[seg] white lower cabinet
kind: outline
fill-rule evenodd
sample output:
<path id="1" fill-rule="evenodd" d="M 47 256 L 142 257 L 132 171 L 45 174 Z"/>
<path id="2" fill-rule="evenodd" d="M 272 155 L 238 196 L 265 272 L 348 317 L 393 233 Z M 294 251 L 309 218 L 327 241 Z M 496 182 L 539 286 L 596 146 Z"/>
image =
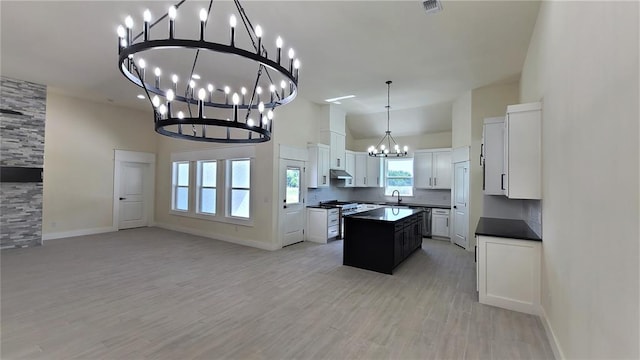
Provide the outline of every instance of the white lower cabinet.
<path id="1" fill-rule="evenodd" d="M 440 209 L 434 208 L 432 211 L 432 236 L 434 236 L 450 238 L 450 226 L 449 228 L 450 220 L 450 210 L 446 209 Z"/>
<path id="2" fill-rule="evenodd" d="M 477 235 L 477 261 L 476 265 L 477 277 L 477 289 L 479 293 L 479 302 L 490 305 L 521 312 L 539 315 L 540 309 L 541 241 L 536 241 Z"/>
<path id="3" fill-rule="evenodd" d="M 336 208 L 329 209 L 315 208 L 307 208 L 307 213 L 306 240 L 321 243 L 327 243 L 329 239 L 336 238 L 340 234 L 339 221 L 339 210 Z"/>

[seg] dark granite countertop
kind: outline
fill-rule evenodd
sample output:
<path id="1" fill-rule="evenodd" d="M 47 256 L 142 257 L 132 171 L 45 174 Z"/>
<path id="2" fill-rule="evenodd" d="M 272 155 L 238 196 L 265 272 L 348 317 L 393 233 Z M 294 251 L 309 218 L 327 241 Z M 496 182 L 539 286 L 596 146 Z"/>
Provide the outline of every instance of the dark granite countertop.
<path id="1" fill-rule="evenodd" d="M 418 213 L 422 212 L 422 210 L 412 209 L 408 208 L 394 207 L 384 207 L 376 209 L 362 212 L 350 215 L 345 215 L 345 218 L 353 218 L 376 221 L 393 222 L 397 221 Z"/>
<path id="2" fill-rule="evenodd" d="M 522 220 L 494 218 L 481 217 L 478 222 L 475 234 L 480 235 L 517 239 L 539 241 L 543 240 Z"/>

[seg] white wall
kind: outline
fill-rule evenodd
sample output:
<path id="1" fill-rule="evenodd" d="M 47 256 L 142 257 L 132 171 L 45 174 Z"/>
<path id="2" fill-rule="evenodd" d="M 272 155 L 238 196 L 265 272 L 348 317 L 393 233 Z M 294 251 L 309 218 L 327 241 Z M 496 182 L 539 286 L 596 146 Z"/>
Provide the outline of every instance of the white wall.
<path id="1" fill-rule="evenodd" d="M 521 79 L 521 102 L 543 101 L 543 258 L 543 307 L 562 354 L 567 358 L 639 358 L 639 217 L 639 71 L 638 2 L 543 2 L 529 48 Z"/>
<path id="2" fill-rule="evenodd" d="M 452 106 L 452 147 L 455 148 L 471 145 L 471 108 L 472 104 L 471 91 L 468 91 L 455 100 Z"/>
<path id="3" fill-rule="evenodd" d="M 112 227 L 113 197 L 114 149 L 156 153 L 156 134 L 153 129 L 153 120 L 151 115 L 144 112 L 76 98 L 64 95 L 50 88 L 47 93 L 45 132 L 43 215 L 43 235 L 45 239 L 59 234 L 81 232 L 88 230 L 107 230 Z"/>

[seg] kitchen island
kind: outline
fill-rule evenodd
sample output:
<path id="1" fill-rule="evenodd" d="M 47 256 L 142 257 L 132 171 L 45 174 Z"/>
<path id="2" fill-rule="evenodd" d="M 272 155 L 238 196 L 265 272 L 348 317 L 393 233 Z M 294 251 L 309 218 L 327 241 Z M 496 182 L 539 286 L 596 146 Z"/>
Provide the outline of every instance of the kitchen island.
<path id="1" fill-rule="evenodd" d="M 416 250 L 422 247 L 422 230 L 423 210 L 406 208 L 390 207 L 384 207 L 373 210 L 344 216 L 344 239 L 343 264 L 346 265 L 388 274 L 392 274 L 393 269 L 408 257 Z"/>

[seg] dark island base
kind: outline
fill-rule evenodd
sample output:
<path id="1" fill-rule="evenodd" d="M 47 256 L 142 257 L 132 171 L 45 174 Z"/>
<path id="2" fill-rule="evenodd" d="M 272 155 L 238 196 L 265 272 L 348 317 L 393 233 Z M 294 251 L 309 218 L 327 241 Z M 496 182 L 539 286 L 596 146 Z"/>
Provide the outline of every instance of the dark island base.
<path id="1" fill-rule="evenodd" d="M 392 270 L 417 250 L 421 248 L 422 242 L 422 212 L 417 212 L 398 221 L 375 221 L 349 216 L 345 217 L 345 228 L 343 260 L 344 265 L 351 266 L 387 274 L 392 274 Z"/>

